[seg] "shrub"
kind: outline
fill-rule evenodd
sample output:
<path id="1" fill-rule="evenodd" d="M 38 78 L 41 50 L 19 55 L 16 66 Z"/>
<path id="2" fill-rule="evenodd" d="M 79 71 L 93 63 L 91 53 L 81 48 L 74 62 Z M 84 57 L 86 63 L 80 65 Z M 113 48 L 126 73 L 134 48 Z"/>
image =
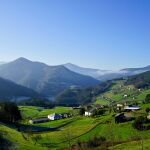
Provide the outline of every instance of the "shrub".
<path id="1" fill-rule="evenodd" d="M 145 117 L 141 116 L 137 118 L 136 118 L 133 124 L 133 127 L 139 130 L 146 130 L 147 129 L 146 126 L 143 125 L 147 122 L 147 119 Z"/>
<path id="2" fill-rule="evenodd" d="M 150 94 L 148 94 L 145 99 L 145 103 L 150 103 Z"/>
<path id="3" fill-rule="evenodd" d="M 145 110 L 147 114 L 148 113 L 150 112 L 150 108 L 146 108 Z"/>
<path id="4" fill-rule="evenodd" d="M 102 142 L 106 141 L 106 138 L 104 137 L 100 137 L 94 136 L 93 138 L 88 141 L 88 147 L 97 147 L 101 145 L 102 144 L 104 143 Z"/>

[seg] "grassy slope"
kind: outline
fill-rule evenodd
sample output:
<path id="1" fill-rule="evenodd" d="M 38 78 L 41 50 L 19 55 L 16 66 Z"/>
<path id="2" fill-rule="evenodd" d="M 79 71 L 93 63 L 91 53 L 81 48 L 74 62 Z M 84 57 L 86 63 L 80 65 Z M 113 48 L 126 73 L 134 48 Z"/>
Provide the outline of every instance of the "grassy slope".
<path id="1" fill-rule="evenodd" d="M 131 85 L 125 86 L 123 81 L 116 81 L 116 82 L 109 91 L 106 92 L 100 95 L 96 98 L 95 104 L 99 104 L 106 105 L 111 103 L 111 101 L 122 102 L 122 101 L 138 101 L 140 102 L 144 100 L 147 94 L 150 94 L 150 89 L 145 89 L 141 90 L 141 92 L 138 91 L 138 89 L 134 88 L 135 87 Z M 124 95 L 128 95 L 128 97 L 124 98 Z M 135 99 L 133 100 L 133 96 Z M 106 99 L 107 98 L 109 99 Z"/>
<path id="2" fill-rule="evenodd" d="M 14 143 L 15 143 L 14 149 L 23 150 L 30 150 L 34 149 L 39 150 L 45 150 L 47 149 L 39 145 L 34 145 L 33 141 L 32 140 L 26 141 L 23 137 L 21 133 L 16 131 L 15 129 L 10 129 L 12 128 L 7 127 L 4 125 L 0 124 L 0 130 L 4 132 L 5 132 L 6 136 L 5 134 L 6 138 L 7 138 Z"/>
<path id="3" fill-rule="evenodd" d="M 143 142 L 143 146 L 142 145 L 142 141 L 141 140 L 137 141 L 128 142 L 123 144 L 118 144 L 117 146 L 111 147 L 110 146 L 109 150 L 114 150 L 112 149 L 119 150 L 141 150 L 142 148 L 143 147 L 143 150 L 149 150 L 150 148 L 150 140 L 148 139 L 149 140 L 144 140 Z"/>

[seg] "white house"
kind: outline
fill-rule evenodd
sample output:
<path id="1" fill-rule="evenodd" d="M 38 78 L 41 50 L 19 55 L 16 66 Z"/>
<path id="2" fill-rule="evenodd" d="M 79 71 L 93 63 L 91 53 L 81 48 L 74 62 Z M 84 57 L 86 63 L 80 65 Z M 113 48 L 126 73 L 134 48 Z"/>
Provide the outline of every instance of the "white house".
<path id="1" fill-rule="evenodd" d="M 57 114 L 56 113 L 48 115 L 48 119 L 51 120 L 57 120 L 62 118 L 62 115 L 61 114 Z"/>
<path id="2" fill-rule="evenodd" d="M 117 107 L 123 107 L 123 104 L 117 104 Z"/>
<path id="3" fill-rule="evenodd" d="M 127 95 L 126 93 L 123 97 L 125 98 L 129 96 Z"/>
<path id="4" fill-rule="evenodd" d="M 91 116 L 93 114 L 91 112 L 87 111 L 85 111 L 85 116 Z"/>
<path id="5" fill-rule="evenodd" d="M 93 109 L 85 111 L 85 116 L 91 116 L 96 110 L 94 107 Z"/>

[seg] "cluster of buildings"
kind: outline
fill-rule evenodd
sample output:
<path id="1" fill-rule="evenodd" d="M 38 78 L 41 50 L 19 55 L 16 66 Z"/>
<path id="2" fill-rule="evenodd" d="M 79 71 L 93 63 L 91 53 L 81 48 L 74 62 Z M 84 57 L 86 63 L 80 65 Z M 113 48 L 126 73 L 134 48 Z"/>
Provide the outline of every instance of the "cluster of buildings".
<path id="1" fill-rule="evenodd" d="M 71 117 L 72 116 L 68 113 L 60 114 L 54 113 L 47 116 L 48 117 L 34 119 L 30 119 L 29 122 L 31 124 L 40 123 L 49 122 L 49 121 L 62 119 Z"/>
<path id="2" fill-rule="evenodd" d="M 117 104 L 117 110 L 124 111 L 131 111 L 140 110 L 140 107 L 135 105 L 127 105 L 126 103 L 124 104 Z"/>

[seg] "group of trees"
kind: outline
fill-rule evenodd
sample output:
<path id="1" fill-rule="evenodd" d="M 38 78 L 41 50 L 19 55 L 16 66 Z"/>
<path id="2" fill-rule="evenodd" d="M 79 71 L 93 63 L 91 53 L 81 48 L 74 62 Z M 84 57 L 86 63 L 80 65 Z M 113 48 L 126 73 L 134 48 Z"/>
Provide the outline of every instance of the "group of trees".
<path id="1" fill-rule="evenodd" d="M 146 117 L 142 116 L 141 116 L 137 118 L 136 118 L 133 124 L 133 127 L 139 130 L 146 130 L 150 129 L 150 126 L 146 124 L 149 124 L 150 122 Z"/>
<path id="2" fill-rule="evenodd" d="M 57 104 L 86 104 L 90 102 L 98 95 L 104 92 L 109 89 L 112 85 L 112 82 L 110 81 L 106 81 L 108 82 L 104 82 L 95 86 L 94 86 L 87 88 L 83 89 L 75 88 L 71 89 L 71 88 L 65 90 L 56 97 L 56 99 L 55 99 Z"/>
<path id="3" fill-rule="evenodd" d="M 17 103 L 20 105 L 25 106 L 35 106 L 48 108 L 52 108 L 56 105 L 54 103 L 48 100 L 44 99 L 32 99 L 28 100 L 23 100 Z"/>
<path id="4" fill-rule="evenodd" d="M 21 115 L 19 110 L 17 106 L 14 102 L 1 102 L 0 105 L 0 121 L 1 121 L 16 122 L 20 120 L 21 119 Z"/>

